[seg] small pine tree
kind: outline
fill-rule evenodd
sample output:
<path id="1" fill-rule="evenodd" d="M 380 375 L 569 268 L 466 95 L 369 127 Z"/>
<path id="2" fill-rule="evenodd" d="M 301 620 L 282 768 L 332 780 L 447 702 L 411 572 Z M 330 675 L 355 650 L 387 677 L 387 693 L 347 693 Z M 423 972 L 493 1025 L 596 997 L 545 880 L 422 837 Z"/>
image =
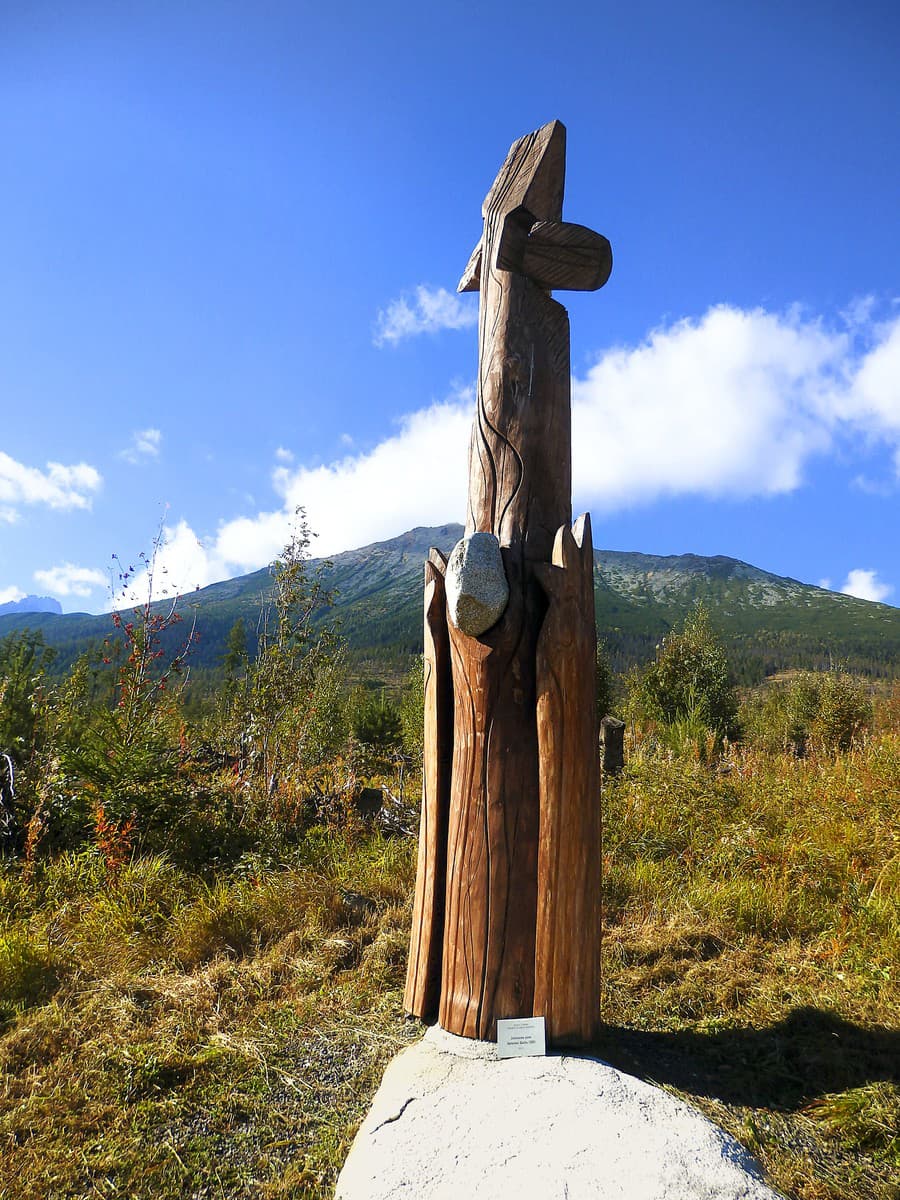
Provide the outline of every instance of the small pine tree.
<path id="1" fill-rule="evenodd" d="M 640 715 L 669 724 L 681 721 L 698 723 L 721 735 L 733 735 L 737 710 L 737 701 L 726 651 L 711 627 L 708 612 L 699 602 L 685 620 L 682 628 L 667 635 L 658 648 L 655 661 L 631 679 L 632 703 Z"/>

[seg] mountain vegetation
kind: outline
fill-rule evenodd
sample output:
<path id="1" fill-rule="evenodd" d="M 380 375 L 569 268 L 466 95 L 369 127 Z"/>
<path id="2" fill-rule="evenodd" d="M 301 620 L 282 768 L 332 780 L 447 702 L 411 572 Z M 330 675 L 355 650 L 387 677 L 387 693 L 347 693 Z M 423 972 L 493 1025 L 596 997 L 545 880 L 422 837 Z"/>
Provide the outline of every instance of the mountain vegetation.
<path id="1" fill-rule="evenodd" d="M 613 669 L 620 673 L 651 660 L 656 646 L 700 601 L 706 609 L 712 629 L 723 639 L 736 680 L 749 686 L 782 671 L 797 669 L 822 670 L 837 665 L 878 680 L 900 676 L 900 609 L 847 596 L 774 575 L 734 559 L 692 555 L 666 556 L 599 550 L 595 552 L 595 600 L 597 624 Z M 336 620 L 358 678 L 397 685 L 422 649 L 421 574 L 429 545 L 448 553 L 463 532 L 460 525 L 416 528 L 398 537 L 310 563 L 322 572 L 322 586 L 334 596 L 328 620 Z M 206 678 L 212 688 L 222 680 L 229 634 L 239 620 L 244 625 L 250 655 L 254 654 L 263 610 L 271 597 L 273 581 L 269 568 L 209 586 L 184 597 L 181 610 L 192 614 L 198 639 L 192 651 L 192 671 L 201 691 Z M 28 627 L 56 651 L 53 673 L 63 675 L 87 648 L 100 645 L 109 632 L 108 616 L 16 613 L 0 617 L 0 636 Z M 165 649 L 174 649 L 176 632 L 163 638 Z"/>

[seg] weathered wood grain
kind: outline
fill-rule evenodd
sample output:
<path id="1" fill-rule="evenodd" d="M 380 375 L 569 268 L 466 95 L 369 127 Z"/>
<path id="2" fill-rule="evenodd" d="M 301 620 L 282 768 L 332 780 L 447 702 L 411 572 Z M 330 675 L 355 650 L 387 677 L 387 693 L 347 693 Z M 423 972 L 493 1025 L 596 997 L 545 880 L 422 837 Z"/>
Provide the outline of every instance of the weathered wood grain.
<path id="1" fill-rule="evenodd" d="M 612 257 L 610 244 L 605 237 L 581 225 L 564 222 L 538 221 L 524 208 L 507 215 L 497 252 L 497 268 L 523 274 L 541 287 L 571 290 L 595 290 L 605 284 L 611 272 Z"/>
<path id="2" fill-rule="evenodd" d="M 446 1030 L 466 1036 L 495 1039 L 497 1019 L 544 1013 L 552 1040 L 589 1040 L 597 1022 L 599 984 L 599 796 L 593 679 L 594 660 L 590 525 L 582 521 L 571 533 L 571 442 L 569 332 L 567 311 L 550 296 L 550 287 L 597 288 L 608 276 L 611 259 L 606 238 L 561 220 L 565 161 L 565 128 L 553 121 L 514 143 L 483 204 L 483 232 L 460 280 L 460 291 L 479 291 L 479 366 L 475 417 L 470 445 L 466 533 L 490 532 L 499 540 L 510 595 L 507 608 L 495 625 L 479 637 L 470 637 L 448 622 L 453 716 L 439 1020 Z M 418 992 L 421 974 L 433 981 L 432 959 L 438 884 L 429 874 L 434 826 L 424 804 L 419 866 L 407 1005 L 414 1012 L 429 1008 Z"/>
<path id="3" fill-rule="evenodd" d="M 558 218 L 561 209 L 565 143 L 564 128 L 557 121 L 514 144 L 485 202 L 480 264 L 479 359 L 478 391 L 470 452 L 469 499 L 466 532 L 494 532 L 501 544 L 511 594 L 501 621 L 479 639 L 450 628 L 455 716 L 447 890 L 447 912 L 440 1020 L 445 1029 L 468 1036 L 494 1038 L 497 1018 L 531 1015 L 533 1000 L 539 811 L 534 676 L 536 642 L 544 605 L 530 569 L 530 561 L 549 558 L 556 529 L 570 518 L 570 415 L 567 317 L 565 310 L 526 277 L 496 268 L 496 250 L 506 214 L 524 203 L 547 219 Z"/>
<path id="4" fill-rule="evenodd" d="M 548 597 L 549 607 L 538 639 L 536 672 L 540 799 L 534 1013 L 545 1017 L 548 1038 L 556 1045 L 589 1043 L 598 1033 L 600 1010 L 601 866 L 600 780 L 597 741 L 595 662 L 596 636 L 593 600 L 593 554 L 590 519 L 585 513 L 575 524 L 574 531 L 564 524 L 557 533 L 551 564 L 536 564 L 535 571 Z"/>
<path id="5" fill-rule="evenodd" d="M 406 1010 L 425 1020 L 434 1019 L 439 1006 L 446 892 L 446 867 L 453 733 L 453 699 L 444 577 L 446 558 L 433 547 L 425 566 L 424 663 L 424 754 L 416 887 L 404 1003 Z"/>
<path id="6" fill-rule="evenodd" d="M 515 142 L 486 200 L 480 274 L 479 367 L 476 412 L 470 447 L 467 532 L 492 531 L 504 547 L 516 547 L 519 559 L 548 560 L 559 524 L 571 522 L 571 435 L 568 316 L 565 309 L 526 276 L 499 268 L 494 264 L 507 215 L 523 206 L 542 219 L 558 219 L 561 212 L 566 130 L 557 121 Z"/>
<path id="7" fill-rule="evenodd" d="M 447 906 L 440 1021 L 444 1028 L 464 1036 L 495 1039 L 497 1018 L 532 1014 L 537 872 L 538 805 L 534 675 L 535 623 L 533 609 L 537 595 L 533 583 L 529 587 L 515 558 L 504 551 L 504 562 L 510 587 L 508 608 L 498 625 L 476 640 L 450 626 L 455 715 L 447 887 Z"/>

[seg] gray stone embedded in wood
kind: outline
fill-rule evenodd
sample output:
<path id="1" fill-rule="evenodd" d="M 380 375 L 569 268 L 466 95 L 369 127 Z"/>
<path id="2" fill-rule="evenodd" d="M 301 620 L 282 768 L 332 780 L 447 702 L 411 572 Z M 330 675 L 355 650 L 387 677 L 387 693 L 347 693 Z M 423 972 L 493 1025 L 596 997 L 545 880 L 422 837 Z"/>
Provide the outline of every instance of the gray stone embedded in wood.
<path id="1" fill-rule="evenodd" d="M 462 632 L 472 637 L 477 637 L 495 625 L 505 611 L 510 595 L 498 539 L 490 532 L 476 532 L 465 537 L 456 544 L 449 558 L 446 573 L 446 592 L 449 616 L 454 625 Z"/>

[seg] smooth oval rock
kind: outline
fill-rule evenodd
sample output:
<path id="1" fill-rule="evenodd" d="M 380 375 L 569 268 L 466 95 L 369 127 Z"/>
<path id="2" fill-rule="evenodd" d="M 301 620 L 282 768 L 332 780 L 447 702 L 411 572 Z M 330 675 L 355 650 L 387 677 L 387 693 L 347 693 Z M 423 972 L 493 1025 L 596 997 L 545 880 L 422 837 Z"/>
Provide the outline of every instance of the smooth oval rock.
<path id="1" fill-rule="evenodd" d="M 689 1105 L 659 1088 L 593 1058 L 558 1055 L 497 1059 L 497 1045 L 455 1036 L 434 1026 L 419 1043 L 402 1051 L 389 1065 L 369 1113 L 358 1132 L 337 1183 L 336 1200 L 660 1200 L 785 1200 L 764 1182 L 758 1165 L 742 1146 Z"/>
<path id="2" fill-rule="evenodd" d="M 457 543 L 448 560 L 445 579 L 447 603 L 450 620 L 463 633 L 476 638 L 489 629 L 502 617 L 509 599 L 509 590 L 498 540 L 492 533 L 477 532 L 466 536 Z"/>

